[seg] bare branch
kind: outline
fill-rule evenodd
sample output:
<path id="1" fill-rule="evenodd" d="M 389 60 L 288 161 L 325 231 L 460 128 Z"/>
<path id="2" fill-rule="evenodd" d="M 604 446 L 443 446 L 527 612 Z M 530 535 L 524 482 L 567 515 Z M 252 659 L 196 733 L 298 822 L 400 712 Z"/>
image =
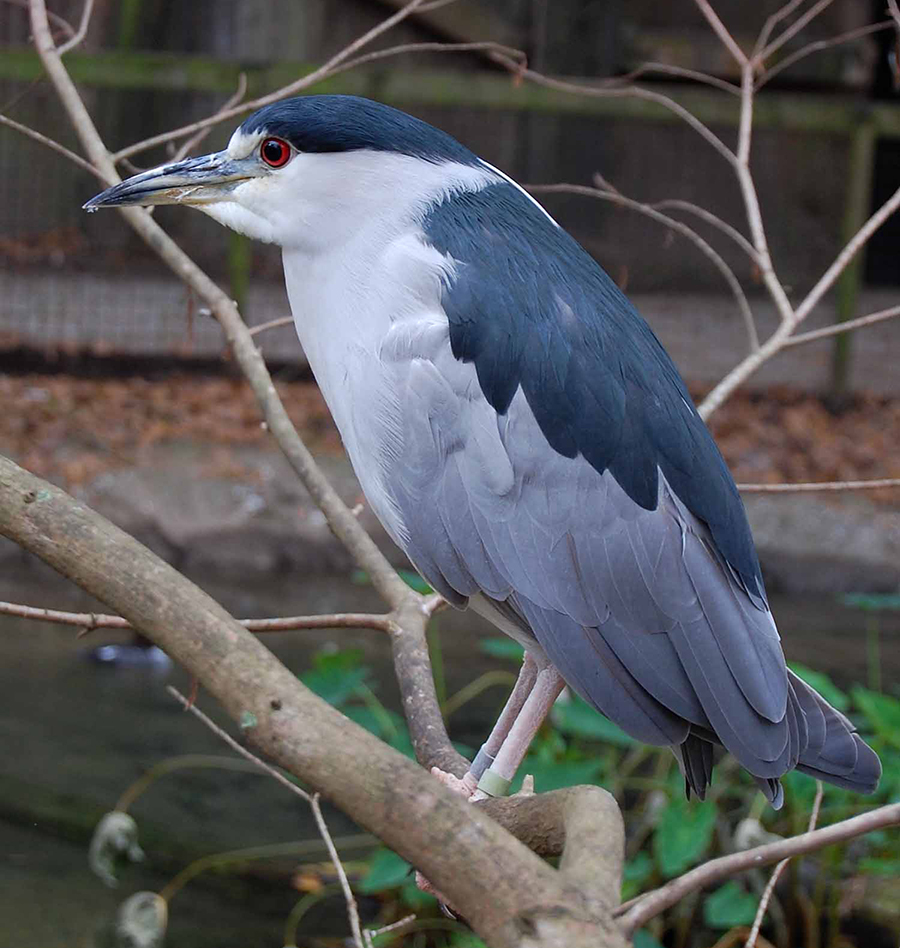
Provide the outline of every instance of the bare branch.
<path id="1" fill-rule="evenodd" d="M 69 22 L 61 16 L 49 10 L 47 14 L 49 22 L 54 24 L 63 30 L 68 37 L 75 36 L 75 30 Z M 28 11 L 30 4 L 30 0 L 5 0 L 6 3 L 20 7 Z"/>
<path id="2" fill-rule="evenodd" d="M 741 50 L 731 34 L 724 25 L 707 0 L 695 0 L 695 4 L 699 9 L 726 48 L 738 64 L 743 67 L 748 61 L 746 54 Z"/>
<path id="3" fill-rule="evenodd" d="M 776 38 L 753 57 L 753 66 L 760 66 L 787 42 L 829 6 L 834 0 L 821 0 L 799 17 Z"/>
<path id="4" fill-rule="evenodd" d="M 733 83 L 703 72 L 666 63 L 646 62 L 641 64 L 630 72 L 604 80 L 603 83 L 613 86 L 631 83 L 645 75 L 659 74 L 694 80 L 699 83 L 711 86 L 736 96 L 740 95 L 740 88 Z"/>
<path id="5" fill-rule="evenodd" d="M 309 794 L 274 768 L 269 765 L 237 742 L 176 689 L 172 686 L 167 686 L 167 690 L 189 711 L 233 750 L 310 804 L 320 834 L 325 844 L 341 884 L 347 904 L 348 914 L 356 948 L 365 948 L 361 931 L 357 907 L 351 891 L 344 868 L 322 814 L 319 793 Z"/>
<path id="6" fill-rule="evenodd" d="M 173 154 L 173 160 L 178 161 L 184 158 L 206 138 L 213 126 L 202 129 L 185 141 Z M 241 102 L 246 92 L 247 86 L 247 80 L 246 73 L 240 72 L 237 88 L 235 92 L 212 117 L 223 114 Z"/>
<path id="7" fill-rule="evenodd" d="M 757 351 L 750 354 L 721 380 L 697 408 L 702 417 L 706 418 L 747 378 L 762 364 L 782 349 L 798 324 L 808 315 L 834 283 L 852 259 L 873 234 L 900 206 L 900 187 L 886 203 L 873 214 L 842 250 L 817 283 L 797 308 L 787 317 L 782 316 L 782 324 Z"/>
<path id="8" fill-rule="evenodd" d="M 752 868 L 757 868 L 783 859 L 816 851 L 826 846 L 841 843 L 881 828 L 900 824 L 900 803 L 879 807 L 861 815 L 833 824 L 828 827 L 711 860 L 653 891 L 622 905 L 614 914 L 619 917 L 627 936 L 649 920 L 683 899 L 689 893 Z"/>
<path id="9" fill-rule="evenodd" d="M 423 42 L 404 44 L 369 53 L 343 63 L 328 73 L 330 77 L 372 62 L 408 53 L 427 52 L 445 53 L 450 52 L 474 52 L 495 53 L 525 62 L 525 55 L 522 51 L 491 41 L 448 43 L 440 42 Z"/>
<path id="10" fill-rule="evenodd" d="M 831 265 L 797 308 L 794 319 L 795 325 L 799 323 L 808 315 L 834 283 L 852 259 L 886 220 L 900 208 L 900 187 L 893 194 L 865 223 L 841 251 Z"/>
<path id="11" fill-rule="evenodd" d="M 166 690 L 188 711 L 196 717 L 210 730 L 234 751 L 258 767 L 293 793 L 299 796 L 308 803 L 312 803 L 312 798 L 308 793 L 295 783 L 287 779 L 282 773 L 263 761 L 246 748 L 236 741 L 198 708 L 195 703 L 184 696 L 173 686 L 167 685 Z"/>
<path id="12" fill-rule="evenodd" d="M 256 325 L 249 328 L 248 332 L 251 337 L 271 329 L 289 325 L 293 325 L 294 321 L 292 316 L 286 316 L 270 320 L 261 324 Z"/>
<path id="13" fill-rule="evenodd" d="M 337 874 L 345 900 L 353 938 L 356 948 L 366 948 L 360 922 L 357 904 L 351 890 L 347 876 L 322 813 L 320 803 L 320 793 L 315 793 L 310 800 L 310 805 L 313 812 L 318 829 L 326 845 L 333 865 Z"/>
<path id="14" fill-rule="evenodd" d="M 766 913 L 773 892 L 779 878 L 790 859 L 786 857 L 776 865 L 765 888 L 760 900 L 755 918 L 745 944 L 745 948 L 755 948 L 761 925 Z M 816 780 L 816 792 L 809 820 L 807 832 L 811 832 L 815 829 L 823 796 L 823 784 L 821 780 Z"/>
<path id="15" fill-rule="evenodd" d="M 900 478 L 883 478 L 867 480 L 824 482 L 805 482 L 776 484 L 754 483 L 737 484 L 739 491 L 746 493 L 785 493 L 866 490 L 900 487 Z"/>
<path id="16" fill-rule="evenodd" d="M 370 628 L 389 633 L 397 631 L 397 625 L 391 616 L 365 613 L 337 613 L 318 615 L 238 620 L 243 627 L 254 633 L 280 632 L 322 628 Z M 76 613 L 42 608 L 7 602 L 0 602 L 0 614 L 21 618 L 79 627 L 83 629 L 79 637 L 98 629 L 131 630 L 132 626 L 121 616 L 91 613 Z"/>
<path id="17" fill-rule="evenodd" d="M 108 186 L 115 183 L 114 179 L 109 178 L 80 156 L 54 140 L 47 137 L 28 126 L 22 124 L 0 113 L 0 123 L 9 127 L 57 152 L 84 170 L 97 177 L 103 184 Z"/>
<path id="18" fill-rule="evenodd" d="M 699 134 L 732 165 L 736 162 L 735 155 L 713 131 L 693 115 L 690 111 L 668 96 L 658 92 L 638 86 L 617 87 L 599 84 L 587 85 L 553 78 L 523 67 L 510 58 L 494 53 L 491 58 L 509 70 L 515 77 L 525 79 L 539 85 L 573 94 L 600 97 L 633 97 L 656 103 L 677 115 Z"/>
<path id="19" fill-rule="evenodd" d="M 86 35 L 92 14 L 94 5 L 94 0 L 85 0 L 81 18 L 77 32 L 65 43 L 58 48 L 58 52 L 61 57 L 64 54 L 80 44 Z"/>
<path id="20" fill-rule="evenodd" d="M 757 40 L 751 57 L 754 61 L 758 61 L 759 54 L 766 45 L 775 27 L 780 22 L 792 14 L 795 9 L 803 4 L 806 0 L 790 0 L 786 4 L 773 14 L 767 18 Z"/>
<path id="21" fill-rule="evenodd" d="M 651 207 L 661 210 L 668 208 L 682 210 L 695 215 L 718 229 L 732 239 L 750 258 L 754 264 L 759 265 L 759 258 L 753 246 L 741 232 L 721 218 L 700 206 L 688 201 L 677 199 L 667 199 L 652 203 Z"/>
<path id="22" fill-rule="evenodd" d="M 661 223 L 690 240 L 716 267 L 725 279 L 734 296 L 745 323 L 751 350 L 759 349 L 759 341 L 751 309 L 738 280 L 731 268 L 711 245 L 685 223 L 662 213 L 653 206 L 626 197 L 613 188 L 609 187 L 603 189 L 577 185 L 561 184 L 529 186 L 528 190 L 534 193 L 573 193 L 608 201 L 641 213 Z"/>
<path id="23" fill-rule="evenodd" d="M 802 344 L 871 325 L 900 315 L 900 306 L 895 306 L 877 312 L 801 334 L 793 335 L 785 340 L 784 347 L 788 347 Z"/>
<path id="24" fill-rule="evenodd" d="M 843 33 L 831 38 L 810 43 L 783 59 L 774 66 L 765 70 L 756 81 L 756 91 L 758 91 L 779 73 L 793 65 L 798 61 L 816 52 L 884 30 L 894 26 L 893 21 L 883 21 L 878 23 L 865 26 Z"/>

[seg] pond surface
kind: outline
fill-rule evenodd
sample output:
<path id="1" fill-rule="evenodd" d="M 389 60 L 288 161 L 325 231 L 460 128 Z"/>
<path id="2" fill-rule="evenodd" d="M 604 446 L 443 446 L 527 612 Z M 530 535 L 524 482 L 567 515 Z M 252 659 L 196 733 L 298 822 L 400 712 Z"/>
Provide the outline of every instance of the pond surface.
<path id="1" fill-rule="evenodd" d="M 186 693 L 191 686 L 179 668 L 107 668 L 87 658 L 99 644 L 128 641 L 130 636 L 98 631 L 79 641 L 71 628 L 0 617 L 0 690 L 5 711 L 0 720 L 0 920 L 0 945 L 89 946 L 104 944 L 97 934 L 124 898 L 138 889 L 158 889 L 194 855 L 316 837 L 307 806 L 264 777 L 213 769 L 183 770 L 160 779 L 129 809 L 139 824 L 149 861 L 125 870 L 119 889 L 107 889 L 87 868 L 85 835 L 99 814 L 111 809 L 127 786 L 161 760 L 183 754 L 231 755 L 194 717 L 184 714 L 163 687 L 169 682 Z M 279 874 L 276 880 L 193 882 L 172 900 L 168 944 L 180 948 L 276 946 L 283 944 L 283 922 L 298 897 Z M 773 602 L 789 658 L 830 673 L 841 685 L 867 681 L 866 616 L 830 601 L 790 599 Z M 374 591 L 339 577 L 317 576 L 302 584 L 284 575 L 246 586 L 208 576 L 192 576 L 237 616 L 254 616 L 379 610 Z M 362 648 L 380 700 L 392 708 L 399 706 L 387 642 L 378 631 L 326 630 L 268 635 L 265 641 L 288 667 L 300 674 L 310 666 L 312 653 L 325 646 Z M 452 694 L 486 670 L 506 666 L 477 651 L 477 637 L 492 633 L 475 615 L 446 612 L 439 617 L 447 694 Z M 81 611 L 99 610 L 98 604 L 42 566 L 24 565 L 0 575 L 0 599 Z M 505 695 L 496 687 L 464 707 L 451 721 L 452 737 L 477 747 Z M 880 671 L 885 689 L 893 691 L 900 681 L 900 615 L 885 612 L 880 619 Z M 304 921 L 303 932 L 338 936 L 347 930 L 339 905 L 313 914 Z M 327 820 L 335 837 L 359 832 L 342 814 L 330 812 Z M 235 729 L 202 690 L 197 704 L 233 734 Z M 275 862 L 283 869 L 303 859 L 283 856 Z M 317 863 L 326 857 L 320 853 L 303 858 Z"/>

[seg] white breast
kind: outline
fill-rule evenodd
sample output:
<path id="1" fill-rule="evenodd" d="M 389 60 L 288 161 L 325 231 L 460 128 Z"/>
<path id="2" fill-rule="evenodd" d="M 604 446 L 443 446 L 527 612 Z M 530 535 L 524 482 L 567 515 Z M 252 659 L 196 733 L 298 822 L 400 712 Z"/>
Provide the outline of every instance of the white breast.
<path id="1" fill-rule="evenodd" d="M 361 157 L 367 172 L 352 180 L 364 180 L 367 188 L 358 205 L 348 200 L 344 205 L 364 212 L 329 221 L 321 243 L 284 247 L 283 258 L 287 290 L 299 339 L 337 426 L 368 502 L 396 543 L 405 547 L 406 528 L 390 497 L 387 483 L 391 453 L 399 438 L 400 403 L 391 377 L 398 360 L 428 358 L 436 343 L 435 330 L 447 345 L 447 322 L 440 305 L 442 275 L 454 264 L 423 241 L 420 223 L 429 206 L 450 190 L 476 189 L 496 179 L 485 171 L 460 165 L 453 175 L 444 167 L 403 156 L 377 156 L 381 177 L 375 182 L 368 158 Z"/>

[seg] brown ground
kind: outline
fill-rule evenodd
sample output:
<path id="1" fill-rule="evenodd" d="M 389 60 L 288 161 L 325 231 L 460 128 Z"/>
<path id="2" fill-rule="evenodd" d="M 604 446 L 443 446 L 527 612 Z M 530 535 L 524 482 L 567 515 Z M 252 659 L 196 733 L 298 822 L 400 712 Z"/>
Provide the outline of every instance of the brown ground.
<path id="1" fill-rule="evenodd" d="M 166 440 L 197 440 L 224 446 L 233 443 L 266 445 L 268 438 L 248 386 L 239 380 L 179 375 L 152 381 L 144 379 L 85 379 L 56 375 L 0 376 L 0 403 L 8 409 L 0 418 L 0 449 L 39 474 L 70 486 L 80 484 L 110 469 L 139 463 L 143 449 Z M 859 395 L 851 409 L 836 417 L 815 396 L 776 386 L 763 393 L 737 394 L 713 416 L 712 429 L 738 482 L 782 482 L 900 477 L 900 399 L 874 395 Z M 294 421 L 315 452 L 336 453 L 341 444 L 316 387 L 309 382 L 278 383 L 278 389 Z M 900 490 L 884 490 L 870 494 L 883 502 L 900 506 Z M 224 450 L 219 474 L 242 476 L 238 466 L 231 470 Z"/>

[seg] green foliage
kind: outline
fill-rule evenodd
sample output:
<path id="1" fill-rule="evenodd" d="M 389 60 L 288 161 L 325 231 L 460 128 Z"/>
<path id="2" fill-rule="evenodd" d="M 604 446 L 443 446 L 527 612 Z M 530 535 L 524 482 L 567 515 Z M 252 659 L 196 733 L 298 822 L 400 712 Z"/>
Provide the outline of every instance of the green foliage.
<path id="1" fill-rule="evenodd" d="M 608 743 L 620 747 L 632 747 L 636 742 L 616 725 L 577 696 L 573 696 L 571 700 L 557 702 L 552 711 L 552 722 L 563 734 Z"/>
<path id="2" fill-rule="evenodd" d="M 666 878 L 672 878 L 696 863 L 705 855 L 710 845 L 717 815 L 715 802 L 711 798 L 703 802 L 687 800 L 676 792 L 670 799 L 662 814 L 653 839 L 653 853 L 661 873 Z"/>
<path id="3" fill-rule="evenodd" d="M 789 667 L 795 674 L 821 694 L 826 700 L 838 710 L 844 712 L 849 708 L 850 700 L 844 692 L 837 688 L 826 674 L 812 670 L 807 667 L 797 663 L 789 663 Z"/>
<path id="4" fill-rule="evenodd" d="M 859 686 L 852 689 L 851 693 L 855 703 L 865 715 L 868 722 L 874 730 L 877 736 L 890 745 L 900 749 L 900 699 Z"/>
<path id="5" fill-rule="evenodd" d="M 480 639 L 478 647 L 484 653 L 496 658 L 508 660 L 520 664 L 524 655 L 524 648 L 508 636 L 484 638 Z"/>
<path id="6" fill-rule="evenodd" d="M 629 835 L 621 898 L 628 899 L 664 883 L 704 860 L 731 850 L 734 829 L 748 814 L 763 819 L 766 830 L 787 836 L 805 829 L 816 788 L 814 779 L 793 771 L 784 777 L 786 805 L 778 814 L 764 805 L 754 782 L 727 757 L 716 768 L 729 771 L 713 783 L 706 802 L 685 799 L 683 780 L 668 749 L 643 747 L 576 696 L 556 704 L 551 716 L 552 726 L 540 730 L 511 788 L 515 793 L 525 774 L 533 775 L 537 792 L 592 782 L 612 790 L 622 806 Z M 370 675 L 359 649 L 319 652 L 302 680 L 351 719 L 410 757 L 414 755 L 403 716 L 383 706 L 370 686 Z M 867 688 L 839 689 L 827 675 L 793 664 L 793 670 L 854 722 L 882 756 L 885 772 L 878 794 L 865 805 L 900 799 L 900 699 Z M 484 948 L 472 934 L 445 928 L 433 898 L 417 889 L 408 862 L 383 847 L 370 856 L 358 891 L 382 898 L 388 920 L 415 911 L 423 929 L 435 925 L 424 944 L 450 948 Z M 705 895 L 699 902 L 689 946 L 709 944 L 716 939 L 710 932 L 751 924 L 759 900 L 734 879 Z M 883 832 L 866 837 L 863 851 L 847 866 L 838 858 L 820 859 L 815 870 L 828 880 L 845 871 L 900 876 L 900 845 L 895 834 Z M 826 784 L 820 823 L 832 822 L 859 813 L 859 796 Z M 487 655 L 519 666 L 523 649 L 506 637 L 483 639 L 479 647 Z M 661 942 L 646 929 L 635 934 L 635 948 L 660 948 Z M 668 941 L 675 914 L 663 917 L 656 934 Z M 390 944 L 411 944 L 400 936 Z"/>
<path id="7" fill-rule="evenodd" d="M 374 852 L 367 862 L 367 872 L 362 881 L 358 886 L 358 890 L 364 894 L 373 894 L 398 886 L 406 882 L 412 870 L 411 865 L 389 849 L 382 847 Z"/>
<path id="8" fill-rule="evenodd" d="M 736 880 L 730 880 L 705 899 L 703 910 L 704 921 L 709 927 L 719 929 L 728 929 L 738 926 L 752 924 L 758 908 L 759 900 L 757 896 L 747 892 Z"/>
<path id="9" fill-rule="evenodd" d="M 423 595 L 429 595 L 434 592 L 431 587 L 418 573 L 411 570 L 400 569 L 396 572 L 406 584 L 415 591 Z M 371 579 L 369 575 L 365 570 L 358 569 L 353 571 L 350 576 L 351 582 L 355 585 L 365 586 L 371 584 Z"/>

